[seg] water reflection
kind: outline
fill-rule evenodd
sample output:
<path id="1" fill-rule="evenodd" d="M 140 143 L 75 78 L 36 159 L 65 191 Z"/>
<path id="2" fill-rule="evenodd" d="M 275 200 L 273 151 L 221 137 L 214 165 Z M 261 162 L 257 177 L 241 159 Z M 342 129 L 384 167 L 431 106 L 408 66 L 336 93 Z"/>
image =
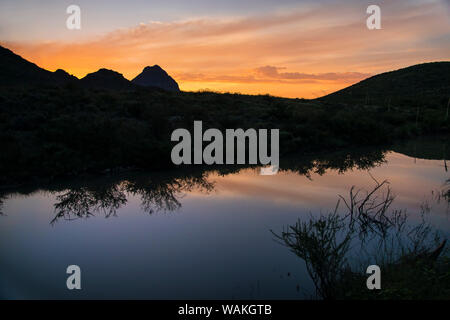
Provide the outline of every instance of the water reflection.
<path id="1" fill-rule="evenodd" d="M 309 274 L 315 285 L 317 296 L 324 299 L 360 299 L 364 298 L 401 299 L 421 298 L 426 299 L 438 299 L 443 296 L 441 292 L 448 292 L 450 260 L 446 257 L 439 257 L 444 253 L 447 240 L 443 240 L 442 236 L 426 219 L 429 212 L 427 207 L 421 207 L 421 220 L 418 224 L 410 223 L 406 210 L 392 210 L 391 206 L 394 200 L 388 181 L 379 182 L 374 179 L 375 185 L 371 190 L 356 190 L 352 187 L 347 198 L 341 196 L 333 212 L 299 221 L 279 233 L 271 231 L 275 238 L 305 262 Z M 385 291 L 373 292 L 370 296 L 366 287 L 364 266 L 375 265 L 383 270 L 383 281 Z M 400 269 L 414 269 L 415 276 L 398 283 Z M 426 283 L 421 285 L 425 295 L 415 288 L 415 282 L 427 279 Z M 342 201 L 345 205 L 343 214 L 341 206 Z M 432 291 L 439 285 L 438 293 Z M 355 265 L 355 261 L 359 261 L 359 265 Z"/>
<path id="2" fill-rule="evenodd" d="M 298 158 L 292 157 L 285 159 L 282 171 L 293 172 L 311 178 L 312 174 L 324 175 L 326 171 L 331 169 L 335 170 L 340 174 L 352 169 L 367 170 L 385 163 L 386 150 L 376 149 L 360 149 L 343 152 L 337 152 L 316 158 L 312 159 L 304 158 Z"/>
<path id="3" fill-rule="evenodd" d="M 141 179 L 128 181 L 122 184 L 124 189 L 129 193 L 141 196 L 141 208 L 146 212 L 150 214 L 159 211 L 173 211 L 178 209 L 182 206 L 179 200 L 186 192 L 190 192 L 195 189 L 207 194 L 214 189 L 214 184 L 207 180 L 207 172 L 199 172 L 196 174 L 181 176 L 174 175 L 154 178 L 148 177 L 141 177 Z"/>
<path id="4" fill-rule="evenodd" d="M 85 187 L 74 188 L 56 197 L 58 202 L 54 205 L 56 214 L 54 219 L 50 222 L 53 223 L 62 218 L 65 220 L 72 220 L 83 217 L 88 217 L 98 212 L 103 212 L 106 218 L 115 215 L 118 209 L 127 202 L 126 194 L 119 185 L 113 185 L 106 188 L 105 187 L 97 189 L 89 189 Z"/>
<path id="5" fill-rule="evenodd" d="M 408 156 L 412 158 L 424 159 L 429 160 L 442 160 L 445 172 L 448 172 L 447 159 L 448 161 L 448 153 L 450 149 L 448 138 L 434 137 L 422 137 L 417 139 L 404 141 L 404 142 L 394 145 L 392 149 L 396 152 L 401 153 Z"/>
<path id="6" fill-rule="evenodd" d="M 99 213 L 107 217 L 116 216 L 118 210 L 126 204 L 130 196 L 139 196 L 141 203 L 141 209 L 148 214 L 174 211 L 181 208 L 180 199 L 187 193 L 194 191 L 207 194 L 214 190 L 214 181 L 209 177 L 214 176 L 222 177 L 240 172 L 252 167 L 237 166 L 229 167 L 222 166 L 213 168 L 209 167 L 187 168 L 175 171 L 159 173 L 135 173 L 119 176 L 113 176 L 58 183 L 42 187 L 31 188 L 15 191 L 19 194 L 32 194 L 39 189 L 57 195 L 54 205 L 55 215 L 51 222 L 53 224 L 60 220 L 69 221 L 92 216 Z M 312 157 L 288 157 L 281 164 L 280 173 L 294 173 L 311 179 L 312 174 L 324 175 L 327 170 L 333 169 L 340 173 L 353 169 L 367 170 L 385 162 L 385 150 L 354 150 L 349 152 L 334 153 L 328 156 Z"/>
<path id="7" fill-rule="evenodd" d="M 4 213 L 2 211 L 4 202 L 3 204 L 3 202 L 4 198 L 0 195 L 0 216 L 4 215 Z"/>
<path id="8" fill-rule="evenodd" d="M 54 206 L 55 217 L 51 220 L 51 225 L 60 220 L 68 221 L 82 218 L 86 218 L 99 213 L 103 214 L 106 218 L 117 215 L 117 211 L 126 204 L 130 196 L 139 196 L 141 203 L 141 209 L 148 214 L 174 211 L 181 208 L 180 200 L 185 194 L 193 191 L 207 194 L 214 190 L 215 183 L 211 176 L 223 177 L 247 170 L 252 167 L 236 166 L 220 166 L 218 167 L 191 167 L 169 172 L 157 173 L 136 173 L 71 181 L 66 181 L 45 186 L 33 187 L 15 191 L 16 194 L 33 194 L 36 190 L 45 191 L 56 195 Z M 313 175 L 320 176 L 331 170 L 341 174 L 354 169 L 368 171 L 385 163 L 387 151 L 382 149 L 360 149 L 343 152 L 335 152 L 331 154 L 312 157 L 288 157 L 283 159 L 280 168 L 280 174 L 295 174 L 311 179 Z M 434 201 L 449 201 L 449 180 L 447 180 L 443 189 L 436 191 Z M 440 146 L 437 153 L 432 153 L 428 144 L 427 152 L 421 156 L 434 157 L 442 156 Z M 417 155 L 420 148 L 408 144 L 397 148 L 404 151 L 412 149 Z M 2 215 L 3 200 L 9 193 L 3 192 L 0 196 L 0 215 Z"/>
<path id="9" fill-rule="evenodd" d="M 183 176 L 173 175 L 150 174 L 131 176 L 117 180 L 113 180 L 106 183 L 101 178 L 99 181 L 87 182 L 69 189 L 56 197 L 57 202 L 54 205 L 56 214 L 54 218 L 51 222 L 52 224 L 61 219 L 68 220 L 73 220 L 79 218 L 87 218 L 97 213 L 103 213 L 106 218 L 116 215 L 118 209 L 127 203 L 128 196 L 135 195 L 139 196 L 141 200 L 141 209 L 147 213 L 174 211 L 180 208 L 181 204 L 179 200 L 187 192 L 194 190 L 198 190 L 204 193 L 207 193 L 214 189 L 214 184 L 206 179 L 206 172 L 200 172 L 196 175 L 187 175 Z"/>
<path id="10" fill-rule="evenodd" d="M 279 230 L 309 216 L 334 211 L 338 194 L 346 195 L 353 185 L 367 190 L 374 184 L 370 174 L 379 181 L 388 179 L 396 196 L 395 209 L 408 209 L 412 220 L 420 218 L 420 204 L 428 199 L 433 223 L 448 234 L 450 226 L 446 211 L 449 177 L 442 160 L 415 160 L 396 152 L 371 149 L 303 157 L 282 158 L 281 171 L 276 176 L 260 176 L 256 167 L 201 167 L 193 166 L 170 172 L 151 173 L 133 172 L 97 177 L 83 177 L 79 179 L 0 192 L 5 216 L 0 217 L 0 297 L 15 298 L 68 298 L 225 299 L 236 298 L 295 299 L 302 298 L 305 292 L 314 293 L 314 287 L 303 262 L 290 252 L 274 242 L 269 230 Z M 75 263 L 83 268 L 86 283 L 81 293 L 68 292 L 65 287 L 65 267 Z M 39 278 L 35 276 L 35 270 L 40 270 Z"/>

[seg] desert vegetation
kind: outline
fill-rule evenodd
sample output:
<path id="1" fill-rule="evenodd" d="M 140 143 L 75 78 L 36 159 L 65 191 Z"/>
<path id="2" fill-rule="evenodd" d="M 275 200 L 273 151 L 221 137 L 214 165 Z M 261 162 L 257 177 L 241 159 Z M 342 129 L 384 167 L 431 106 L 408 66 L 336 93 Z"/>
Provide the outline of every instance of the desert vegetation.
<path id="1" fill-rule="evenodd" d="M 450 293 L 450 262 L 446 241 L 434 226 L 427 221 L 427 207 L 421 207 L 421 220 L 417 224 L 409 220 L 409 214 L 404 210 L 392 209 L 391 206 L 395 198 L 387 181 L 379 182 L 374 179 L 375 185 L 372 190 L 357 190 L 352 186 L 348 197 L 340 196 L 334 211 L 325 215 L 313 216 L 308 220 L 299 220 L 295 225 L 289 226 L 281 232 L 272 232 L 277 240 L 306 262 L 307 270 L 315 285 L 317 297 L 327 299 L 447 299 Z M 382 277 L 382 290 L 369 290 L 366 286 L 366 267 L 374 264 L 380 266 Z"/>
<path id="2" fill-rule="evenodd" d="M 0 88 L 0 162 L 1 184 L 22 183 L 38 178 L 51 179 L 60 176 L 76 175 L 86 172 L 97 172 L 114 168 L 150 168 L 155 169 L 171 167 L 170 152 L 173 145 L 170 140 L 171 132 L 177 128 L 191 129 L 194 120 L 202 119 L 205 130 L 209 127 L 221 129 L 232 128 L 280 128 L 280 154 L 304 153 L 339 150 L 346 147 L 386 145 L 397 139 L 426 134 L 449 134 L 449 122 L 444 119 L 445 108 L 437 106 L 423 109 L 418 118 L 414 109 L 374 106 L 343 105 L 330 102 L 278 98 L 270 96 L 250 96 L 235 94 L 169 92 L 158 90 L 139 89 L 117 91 L 89 89 L 71 83 L 63 87 L 45 86 Z"/>

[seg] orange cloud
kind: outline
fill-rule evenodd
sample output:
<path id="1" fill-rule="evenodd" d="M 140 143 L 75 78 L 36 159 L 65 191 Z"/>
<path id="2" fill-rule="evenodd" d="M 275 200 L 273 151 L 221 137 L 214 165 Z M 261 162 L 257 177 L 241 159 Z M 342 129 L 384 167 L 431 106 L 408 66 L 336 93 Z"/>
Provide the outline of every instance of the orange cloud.
<path id="1" fill-rule="evenodd" d="M 361 80 L 370 76 L 370 74 L 361 73 L 357 72 L 333 73 L 311 74 L 302 73 L 296 72 L 285 72 L 281 73 L 278 71 L 286 68 L 275 67 L 273 66 L 263 66 L 265 67 L 260 67 L 255 70 L 258 75 L 266 77 L 273 79 L 300 80 L 325 80 L 348 81 L 357 81 Z"/>

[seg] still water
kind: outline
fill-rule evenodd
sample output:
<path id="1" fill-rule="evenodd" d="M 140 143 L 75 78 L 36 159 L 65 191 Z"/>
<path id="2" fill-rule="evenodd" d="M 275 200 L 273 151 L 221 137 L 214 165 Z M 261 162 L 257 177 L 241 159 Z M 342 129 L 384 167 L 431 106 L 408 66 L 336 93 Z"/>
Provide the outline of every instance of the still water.
<path id="1" fill-rule="evenodd" d="M 392 208 L 407 209 L 412 220 L 419 219 L 420 208 L 425 205 L 430 208 L 429 218 L 433 225 L 446 236 L 450 234 L 449 201 L 439 195 L 448 187 L 449 174 L 443 152 L 419 152 L 410 146 L 404 146 L 395 150 L 329 157 L 334 160 L 318 159 L 306 161 L 295 159 L 286 164 L 278 174 L 273 176 L 259 176 L 257 168 L 244 168 L 222 172 L 212 170 L 183 173 L 136 174 L 128 176 L 114 176 L 63 183 L 34 189 L 9 191 L 1 194 L 0 221 L 0 299 L 78 299 L 82 298 L 145 299 L 305 299 L 314 295 L 314 286 L 307 273 L 304 262 L 286 248 L 275 241 L 271 230 L 276 232 L 312 215 L 326 214 L 334 209 L 339 195 L 347 196 L 351 187 L 370 189 L 374 184 L 373 177 L 379 181 L 387 179 L 396 197 Z M 66 267 L 74 264 L 81 267 L 81 290 L 68 290 L 66 286 Z"/>

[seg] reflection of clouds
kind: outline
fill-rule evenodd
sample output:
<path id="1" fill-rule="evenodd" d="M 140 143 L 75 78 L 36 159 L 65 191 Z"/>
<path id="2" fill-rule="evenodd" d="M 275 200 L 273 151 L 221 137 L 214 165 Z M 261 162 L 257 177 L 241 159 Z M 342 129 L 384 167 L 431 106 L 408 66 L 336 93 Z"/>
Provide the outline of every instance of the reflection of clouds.
<path id="1" fill-rule="evenodd" d="M 341 173 L 333 169 L 327 170 L 323 176 L 316 173 L 311 173 L 311 179 L 301 175 L 284 172 L 280 172 L 273 176 L 259 176 L 257 171 L 253 169 L 246 169 L 237 174 L 224 177 L 214 176 L 216 183 L 216 190 L 219 197 L 230 198 L 251 198 L 257 201 L 279 203 L 295 206 L 330 208 L 336 203 L 338 195 L 346 196 L 352 186 L 367 190 L 373 187 L 373 181 L 367 171 L 354 169 Z M 416 212 L 424 201 L 429 201 L 437 213 L 446 212 L 444 203 L 435 203 L 432 198 L 432 191 L 442 186 L 435 182 L 443 179 L 443 168 L 441 168 L 441 161 L 435 160 L 417 160 L 415 163 L 413 158 L 396 153 L 391 152 L 386 155 L 387 164 L 370 169 L 370 173 L 379 181 L 388 180 L 394 193 L 399 196 L 393 204 L 397 207 L 405 206 L 410 209 L 412 213 Z"/>

